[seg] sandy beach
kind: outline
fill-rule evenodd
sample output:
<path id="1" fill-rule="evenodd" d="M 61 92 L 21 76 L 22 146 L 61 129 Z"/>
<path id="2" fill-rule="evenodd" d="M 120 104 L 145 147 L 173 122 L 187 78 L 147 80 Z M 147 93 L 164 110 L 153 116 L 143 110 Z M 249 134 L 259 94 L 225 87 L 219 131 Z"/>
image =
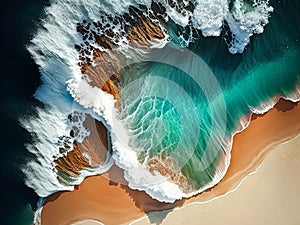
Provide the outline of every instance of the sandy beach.
<path id="1" fill-rule="evenodd" d="M 42 212 L 42 225 L 66 225 L 73 224 L 78 221 L 91 220 L 101 221 L 105 224 L 126 224 L 144 216 L 147 211 L 169 209 L 184 205 L 182 209 L 170 211 L 164 211 L 157 213 L 151 213 L 149 218 L 144 219 L 134 224 L 199 224 L 199 217 L 203 223 L 221 224 L 253 224 L 253 218 L 261 217 L 260 221 L 254 224 L 300 224 L 296 217 L 299 210 L 297 203 L 300 199 L 298 191 L 300 187 L 299 173 L 300 169 L 299 161 L 300 157 L 300 137 L 286 144 L 278 145 L 292 139 L 300 133 L 300 104 L 296 104 L 282 100 L 274 108 L 262 116 L 254 115 L 248 128 L 244 131 L 235 135 L 232 153 L 231 164 L 226 175 L 220 183 L 212 189 L 189 199 L 178 201 L 173 204 L 165 204 L 155 201 L 143 192 L 131 190 L 124 183 L 121 170 L 114 166 L 106 175 L 89 177 L 72 192 L 63 192 L 54 194 L 48 198 Z M 245 176 L 255 171 L 261 165 L 257 173 L 248 177 L 239 185 Z M 97 224 L 90 221 L 77 223 L 82 225 Z M 120 184 L 110 181 L 107 177 L 115 181 L 119 179 Z M 110 176 L 118 176 L 113 178 Z M 277 222 L 273 223 L 273 219 Z"/>

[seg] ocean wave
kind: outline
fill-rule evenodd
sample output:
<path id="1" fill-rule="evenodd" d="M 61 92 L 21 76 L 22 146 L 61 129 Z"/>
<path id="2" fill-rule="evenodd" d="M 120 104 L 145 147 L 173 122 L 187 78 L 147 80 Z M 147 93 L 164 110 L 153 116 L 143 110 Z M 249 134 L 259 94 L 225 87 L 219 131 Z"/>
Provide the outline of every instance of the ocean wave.
<path id="1" fill-rule="evenodd" d="M 73 186 L 80 183 L 86 176 L 104 173 L 115 163 L 124 170 L 124 177 L 129 183 L 129 188 L 143 190 L 159 201 L 172 202 L 183 197 L 189 197 L 217 184 L 224 175 L 229 165 L 232 138 L 223 138 L 222 128 L 214 130 L 213 138 L 211 149 L 218 149 L 210 152 L 203 161 L 214 161 L 218 152 L 220 161 L 216 162 L 218 166 L 207 173 L 207 183 L 198 188 L 180 187 L 180 182 L 187 183 L 194 183 L 187 176 L 180 173 L 174 159 L 170 174 L 164 175 L 155 168 L 153 172 L 148 168 L 157 166 L 156 162 L 150 165 L 142 164 L 138 157 L 137 150 L 132 148 L 131 142 L 133 137 L 128 128 L 128 120 L 122 120 L 119 109 L 116 105 L 127 106 L 125 101 L 114 89 L 123 88 L 121 83 L 115 75 L 120 70 L 116 67 L 112 72 L 106 67 L 96 67 L 103 60 L 108 60 L 111 64 L 121 64 L 124 68 L 128 59 L 131 64 L 139 62 L 142 56 L 148 54 L 149 50 L 162 49 L 171 41 L 169 30 L 165 26 L 170 20 L 183 27 L 190 27 L 190 33 L 186 39 L 183 33 L 178 34 L 179 43 L 184 47 L 196 40 L 196 30 L 202 31 L 203 36 L 220 36 L 226 21 L 230 29 L 231 35 L 231 41 L 228 48 L 231 53 L 242 53 L 249 42 L 251 35 L 262 33 L 272 10 L 267 1 L 253 1 L 251 5 L 241 1 L 233 1 L 233 8 L 227 0 L 218 0 L 207 2 L 200 0 L 194 2 L 180 1 L 176 2 L 159 0 L 155 1 L 91 1 L 77 1 L 73 2 L 61 0 L 51 4 L 45 11 L 46 17 L 42 24 L 43 28 L 39 29 L 27 48 L 40 68 L 42 83 L 34 96 L 47 106 L 37 109 L 38 117 L 22 121 L 23 126 L 34 135 L 34 144 L 28 144 L 27 148 L 36 158 L 29 161 L 23 171 L 26 176 L 26 184 L 37 192 L 39 196 L 45 197 L 60 190 L 73 190 Z M 77 111 L 82 117 L 86 114 L 103 123 L 109 131 L 112 148 L 112 157 L 108 154 L 105 162 L 98 167 L 81 169 L 79 177 L 68 177 L 58 174 L 54 160 L 72 151 L 74 142 L 84 142 L 85 137 L 89 136 L 89 131 L 83 127 L 84 118 L 75 124 L 70 123 L 68 116 Z M 111 72 L 111 85 L 106 86 L 106 91 L 101 89 L 105 82 L 97 81 L 97 71 Z M 208 93 L 214 110 L 219 110 L 217 93 Z M 261 112 L 270 108 L 270 104 L 265 104 L 251 110 L 255 112 Z M 182 128 L 185 133 L 194 132 L 191 136 L 196 134 L 197 129 Z M 246 117 L 241 122 L 241 130 L 246 127 L 249 121 Z M 75 137 L 70 134 L 75 125 L 79 131 Z M 196 160 L 192 163 L 201 165 L 207 163 Z M 63 153 L 58 152 L 61 147 L 68 149 Z M 212 124 L 220 122 L 223 118 L 214 120 Z M 205 72 L 209 71 L 209 67 L 203 66 Z M 82 154 L 90 162 L 89 155 Z M 161 165 L 164 169 L 171 164 Z M 159 13 L 153 10 L 157 8 L 161 9 Z M 197 168 L 202 172 L 207 168 L 201 170 L 199 165 Z M 192 128 L 196 122 L 189 124 Z M 174 179 L 174 171 L 178 172 Z M 189 120 L 185 116 L 184 122 Z M 147 32 L 143 27 L 148 27 Z"/>
<path id="2" fill-rule="evenodd" d="M 37 108 L 37 117 L 24 119 L 21 120 L 21 125 L 32 134 L 33 142 L 26 144 L 26 149 L 35 157 L 32 159 L 28 159 L 28 161 L 22 170 L 26 177 L 25 181 L 26 185 L 34 189 L 37 194 L 42 197 L 46 197 L 58 191 L 69 190 L 73 190 L 75 185 L 77 185 L 81 183 L 85 177 L 105 173 L 113 164 L 112 158 L 108 155 L 104 163 L 95 168 L 89 168 L 83 169 L 77 178 L 69 177 L 66 181 L 63 177 L 59 178 L 54 160 L 64 156 L 69 152 L 73 150 L 73 142 L 77 139 L 82 139 L 82 136 L 75 138 L 71 137 L 70 134 L 73 125 L 69 120 L 67 115 L 54 108 L 45 107 L 47 108 Z M 86 132 L 85 127 L 83 130 L 79 130 L 79 134 Z M 59 149 L 66 149 L 66 152 L 60 152 Z"/>
<path id="3" fill-rule="evenodd" d="M 194 28 L 200 30 L 205 37 L 210 36 L 220 36 L 222 31 L 226 32 L 226 26 L 223 24 L 228 23 L 230 35 L 228 45 L 230 53 L 234 54 L 239 53 L 243 53 L 250 41 L 250 37 L 254 35 L 263 33 L 265 27 L 269 21 L 270 13 L 273 12 L 273 7 L 269 6 L 269 1 L 259 0 L 250 1 L 234 0 L 235 1 L 221 0 L 208 1 L 202 0 L 196 0 L 194 3 L 194 7 L 190 11 L 185 9 L 189 3 L 187 3 L 180 7 L 182 9 L 177 11 L 168 4 L 163 4 L 167 10 L 167 15 L 176 23 L 184 27 L 192 24 Z M 192 41 L 187 39 L 188 43 Z"/>
<path id="4" fill-rule="evenodd" d="M 34 143 L 26 145 L 29 152 L 35 156 L 35 159 L 28 162 L 23 171 L 26 176 L 25 183 L 36 191 L 39 196 L 45 197 L 55 192 L 62 190 L 73 190 L 73 186 L 67 186 L 60 183 L 57 179 L 57 174 L 53 170 L 53 156 L 58 155 L 58 149 L 62 146 L 67 146 L 71 151 L 72 147 L 71 142 L 73 141 L 68 138 L 69 133 L 65 115 L 59 111 L 54 109 L 37 109 L 37 117 L 22 121 L 23 126 L 31 133 L 33 134 L 34 139 Z M 59 143 L 59 137 L 61 137 L 62 143 Z"/>
<path id="5" fill-rule="evenodd" d="M 283 94 L 275 96 L 275 97 L 265 102 L 264 102 L 257 106 L 253 108 L 250 108 L 251 112 L 255 113 L 256 114 L 263 114 L 267 112 L 275 106 L 276 104 L 281 98 L 287 100 L 294 102 L 296 102 L 300 101 L 300 87 L 298 86 L 297 86 L 294 91 L 288 94 L 284 95 Z"/>
<path id="6" fill-rule="evenodd" d="M 252 5 L 248 5 L 250 4 L 238 0 L 233 3 L 233 7 L 230 14 L 227 14 L 225 19 L 229 26 L 233 38 L 229 46 L 229 51 L 233 54 L 238 53 L 242 53 L 250 41 L 250 37 L 256 34 L 260 34 L 264 32 L 264 28 L 269 21 L 270 13 L 273 12 L 273 7 L 269 6 L 268 1 L 253 1 Z"/>

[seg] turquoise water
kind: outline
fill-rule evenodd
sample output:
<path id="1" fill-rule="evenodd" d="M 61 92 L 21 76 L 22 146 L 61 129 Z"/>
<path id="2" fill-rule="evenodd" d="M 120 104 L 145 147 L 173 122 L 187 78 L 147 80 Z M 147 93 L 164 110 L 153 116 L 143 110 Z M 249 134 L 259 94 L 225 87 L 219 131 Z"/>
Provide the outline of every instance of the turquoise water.
<path id="1" fill-rule="evenodd" d="M 299 2 L 279 3 L 274 1 L 270 3 L 275 9 L 270 20 L 263 34 L 252 37 L 251 43 L 243 54 L 232 55 L 228 52 L 226 43 L 219 38 L 208 38 L 201 35 L 194 36 L 195 41 L 187 47 L 206 62 L 216 78 L 221 90 L 217 96 L 207 98 L 202 90 L 186 71 L 191 74 L 194 69 L 196 75 L 201 80 L 203 75 L 200 71 L 199 65 L 190 58 L 182 54 L 180 47 L 171 47 L 178 50 L 173 50 L 171 54 L 163 56 L 166 50 L 162 49 L 160 54 L 152 60 L 159 62 L 158 58 L 174 57 L 173 66 L 158 62 L 144 62 L 130 66 L 124 70 L 122 84 L 125 91 L 121 92 L 121 96 L 123 103 L 122 117 L 128 121 L 128 128 L 132 133 L 131 144 L 133 148 L 137 148 L 140 161 L 158 156 L 164 162 L 164 157 L 171 158 L 177 162 L 174 170 L 180 170 L 191 186 L 189 191 L 199 189 L 212 180 L 218 168 L 221 157 L 225 155 L 224 149 L 228 148 L 226 141 L 237 128 L 242 117 L 251 113 L 250 109 L 257 107 L 262 103 L 269 101 L 277 95 L 287 95 L 294 91 L 296 86 L 300 84 L 300 47 L 299 43 L 300 27 L 294 21 L 300 21 L 299 13 L 295 10 L 299 8 Z M 225 104 L 226 116 L 221 120 L 227 125 L 223 132 L 223 127 L 212 128 L 212 118 L 210 105 L 220 94 Z M 182 28 L 170 21 L 167 26 L 168 31 L 175 43 L 179 43 L 176 35 Z M 200 165 L 204 164 L 205 157 L 210 157 L 204 171 Z M 167 93 L 167 98 L 172 100 L 163 100 L 149 95 L 166 97 L 163 92 Z M 139 83 L 133 87 L 127 88 L 137 78 Z M 208 147 L 208 142 L 213 136 L 218 136 L 213 138 L 214 144 Z M 211 155 L 204 156 L 204 152 L 216 152 Z M 187 103 L 186 98 L 190 98 L 191 104 Z M 177 68 L 185 67 L 186 72 Z M 183 144 L 178 142 L 184 138 Z M 180 87 L 175 87 L 174 83 Z"/>

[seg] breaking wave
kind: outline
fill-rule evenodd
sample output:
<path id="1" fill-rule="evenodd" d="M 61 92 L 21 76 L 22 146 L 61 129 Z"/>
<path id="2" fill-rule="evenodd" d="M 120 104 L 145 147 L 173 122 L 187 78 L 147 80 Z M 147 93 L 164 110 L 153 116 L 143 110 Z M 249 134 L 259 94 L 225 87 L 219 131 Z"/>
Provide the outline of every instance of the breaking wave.
<path id="1" fill-rule="evenodd" d="M 226 94 L 231 85 L 220 84 L 211 68 L 197 54 L 190 50 L 200 40 L 209 36 L 222 36 L 231 54 L 243 53 L 253 35 L 263 33 L 273 9 L 267 1 L 216 0 L 212 1 L 166 1 L 162 0 L 150 1 L 71 1 L 60 0 L 53 3 L 45 9 L 46 18 L 42 22 L 42 26 L 34 36 L 28 49 L 40 69 L 42 84 L 34 96 L 46 105 L 42 108 L 36 108 L 37 116 L 21 120 L 22 124 L 33 135 L 33 143 L 27 145 L 27 149 L 36 157 L 29 160 L 23 170 L 26 176 L 26 184 L 34 189 L 40 197 L 44 197 L 61 190 L 71 190 L 87 176 L 106 173 L 114 163 L 124 170 L 124 176 L 130 188 L 145 191 L 155 199 L 166 202 L 173 202 L 177 199 L 191 196 L 215 185 L 222 179 L 229 165 L 233 133 L 246 128 L 249 122 L 245 116 L 252 112 L 263 113 L 272 108 L 279 97 L 270 103 L 269 99 L 275 95 L 259 97 L 255 104 L 243 97 L 244 110 L 228 113 L 232 99 L 230 94 Z M 102 163 L 96 166 L 91 166 L 92 156 L 85 152 L 81 152 L 88 165 L 79 169 L 78 176 L 71 176 L 65 171 L 60 171 L 55 163 L 57 159 L 68 156 L 74 149 L 74 143 L 83 143 L 92 133 L 84 124 L 88 115 L 106 126 L 108 138 L 108 153 Z M 292 88 L 288 86 L 289 91 L 281 96 L 295 101 L 299 101 L 299 89 L 292 95 Z M 242 84 L 243 79 L 236 82 Z M 71 119 L 76 115 L 77 120 Z"/>

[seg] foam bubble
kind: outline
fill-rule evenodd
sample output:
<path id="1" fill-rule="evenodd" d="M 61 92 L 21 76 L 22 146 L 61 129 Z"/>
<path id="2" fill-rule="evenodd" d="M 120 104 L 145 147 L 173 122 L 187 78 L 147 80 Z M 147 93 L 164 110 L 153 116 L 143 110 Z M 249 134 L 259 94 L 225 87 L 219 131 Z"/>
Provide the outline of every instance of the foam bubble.
<path id="1" fill-rule="evenodd" d="M 202 0 L 198 0 L 193 15 L 193 24 L 196 29 L 200 29 L 202 32 L 203 36 L 219 36 L 221 32 L 223 23 L 226 17 L 229 12 L 229 8 L 228 1 L 226 0 L 216 0 L 210 1 Z"/>
<path id="2" fill-rule="evenodd" d="M 259 34 L 263 33 L 265 25 L 269 22 L 268 20 L 273 9 L 268 3 L 268 1 L 255 1 L 251 6 L 239 0 L 235 0 L 234 4 L 230 14 L 227 14 L 225 19 L 229 25 L 232 35 L 233 39 L 229 46 L 229 51 L 233 54 L 238 53 L 242 53 L 247 45 L 248 45 L 250 41 L 250 37 L 254 34 Z"/>

